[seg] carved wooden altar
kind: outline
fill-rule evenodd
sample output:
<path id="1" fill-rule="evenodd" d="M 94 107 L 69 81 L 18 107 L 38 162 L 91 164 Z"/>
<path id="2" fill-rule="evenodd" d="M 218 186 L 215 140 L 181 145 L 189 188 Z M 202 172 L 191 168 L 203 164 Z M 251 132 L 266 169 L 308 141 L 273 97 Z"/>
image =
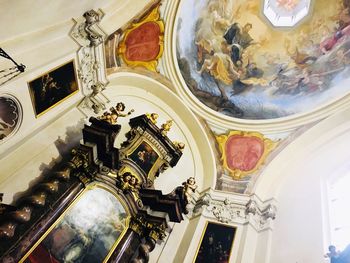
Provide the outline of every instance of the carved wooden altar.
<path id="1" fill-rule="evenodd" d="M 153 119 L 144 114 L 130 119 L 129 123 L 131 128 L 126 135 L 127 139 L 119 149 L 113 146 L 122 126 L 96 118 L 90 118 L 90 123 L 83 128 L 83 141 L 77 149 L 72 150 L 71 156 L 52 169 L 51 173 L 29 190 L 11 206 L 1 204 L 0 223 L 0 262 L 48 262 L 39 258 L 50 257 L 51 262 L 62 262 L 68 258 L 72 261 L 89 253 L 96 247 L 100 248 L 99 242 L 104 241 L 104 247 L 108 242 L 110 249 L 103 256 L 101 262 L 148 262 L 149 254 L 154 248 L 157 242 L 164 238 L 168 229 L 168 221 L 179 222 L 183 219 L 182 214 L 187 212 L 186 185 L 177 187 L 172 193 L 164 196 L 160 190 L 154 189 L 154 180 L 166 169 L 175 166 L 181 157 L 183 145 L 171 141 L 166 135 L 171 125 L 158 127 Z M 76 210 L 101 222 L 106 219 L 106 224 L 87 227 L 83 216 L 75 226 L 72 222 L 76 219 Z M 69 235 L 73 235 L 68 249 L 57 248 L 56 239 L 60 237 L 59 245 L 69 239 Z M 79 210 L 83 202 L 89 207 L 95 207 L 93 211 Z M 107 236 L 93 234 L 97 229 Z M 106 216 L 108 208 L 113 218 Z M 119 208 L 118 213 L 115 212 L 114 206 Z M 106 208 L 102 207 L 107 203 L 111 205 Z M 101 214 L 94 214 L 101 209 Z"/>

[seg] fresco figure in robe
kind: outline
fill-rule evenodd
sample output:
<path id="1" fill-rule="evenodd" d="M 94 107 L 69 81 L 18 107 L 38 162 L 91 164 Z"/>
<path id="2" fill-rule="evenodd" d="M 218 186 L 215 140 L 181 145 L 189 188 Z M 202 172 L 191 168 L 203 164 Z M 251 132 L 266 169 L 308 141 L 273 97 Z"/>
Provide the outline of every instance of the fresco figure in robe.
<path id="1" fill-rule="evenodd" d="M 310 12 L 309 17 L 287 30 L 272 26 L 260 13 L 262 2 L 258 0 L 199 0 L 194 4 L 188 0 L 184 0 L 180 11 L 177 35 L 177 55 L 180 71 L 188 88 L 203 103 L 214 110 L 233 117 L 245 119 L 273 119 L 313 110 L 339 99 L 350 92 L 350 15 L 350 6 L 347 0 L 335 0 L 331 6 L 327 0 L 317 0 Z M 281 1 L 278 5 L 286 10 L 296 8 L 300 1 Z"/>

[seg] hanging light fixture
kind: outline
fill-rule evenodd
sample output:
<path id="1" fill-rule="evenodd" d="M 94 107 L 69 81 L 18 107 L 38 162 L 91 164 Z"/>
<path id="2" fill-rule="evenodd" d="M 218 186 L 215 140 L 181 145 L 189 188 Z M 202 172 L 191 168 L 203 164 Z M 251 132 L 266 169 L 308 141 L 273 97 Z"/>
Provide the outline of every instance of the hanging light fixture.
<path id="1" fill-rule="evenodd" d="M 19 64 L 15 61 L 1 48 L 0 49 L 0 56 L 1 56 L 13 62 L 14 64 L 15 65 L 6 69 L 0 70 L 0 86 L 11 80 L 17 76 L 25 71 L 26 66 L 22 64 Z"/>

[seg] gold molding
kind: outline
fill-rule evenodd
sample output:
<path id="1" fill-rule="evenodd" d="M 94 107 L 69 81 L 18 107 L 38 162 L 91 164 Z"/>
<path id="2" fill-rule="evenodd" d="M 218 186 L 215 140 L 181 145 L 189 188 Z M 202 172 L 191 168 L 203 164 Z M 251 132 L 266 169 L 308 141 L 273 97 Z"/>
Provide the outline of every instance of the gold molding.
<path id="1" fill-rule="evenodd" d="M 210 222 L 212 224 L 224 226 L 230 228 L 235 229 L 235 231 L 232 242 L 229 254 L 229 258 L 228 262 L 230 262 L 231 256 L 232 258 L 233 246 L 235 242 L 238 229 L 238 227 L 222 223 L 210 221 L 206 221 L 201 236 L 200 241 L 197 247 L 195 255 L 192 261 L 192 263 L 195 263 L 199 252 L 199 250 L 202 244 L 204 236 L 206 232 L 207 228 Z"/>
<path id="2" fill-rule="evenodd" d="M 164 34 L 165 26 L 163 20 L 160 19 L 160 14 L 159 9 L 160 5 L 157 5 L 142 21 L 133 23 L 130 26 L 125 32 L 124 36 L 117 49 L 117 53 L 121 56 L 123 60 L 128 66 L 133 67 L 143 67 L 151 71 L 158 72 L 157 67 L 159 58 L 163 55 L 164 47 Z M 126 58 L 125 53 L 126 49 L 126 45 L 125 41 L 130 33 L 134 30 L 147 22 L 152 22 L 156 23 L 159 27 L 160 31 L 159 40 L 159 47 L 160 49 L 155 59 L 150 61 L 131 61 Z"/>
<path id="3" fill-rule="evenodd" d="M 133 154 L 142 143 L 146 143 L 158 156 L 156 161 L 154 163 L 150 169 L 147 174 L 145 172 L 146 177 L 152 180 L 153 182 L 155 178 L 152 176 L 153 177 L 149 177 L 156 172 L 162 164 L 164 162 L 162 157 L 163 155 L 158 149 L 152 146 L 154 144 L 151 142 L 146 138 L 141 136 L 136 140 L 135 141 L 129 149 L 127 155 L 128 159 L 129 157 L 129 156 Z M 135 161 L 131 159 L 130 159 L 134 164 L 135 162 Z"/>
<path id="4" fill-rule="evenodd" d="M 121 204 L 128 216 L 125 221 L 125 228 L 112 246 L 103 261 L 103 263 L 106 263 L 113 253 L 115 249 L 118 245 L 129 228 L 131 217 L 129 208 L 126 203 L 118 194 L 113 191 L 108 187 L 101 183 L 91 183 L 83 190 L 79 193 L 75 199 L 64 211 L 55 221 L 45 232 L 40 238 L 30 249 L 19 261 L 19 263 L 24 263 L 27 258 L 48 235 L 63 219 L 65 216 L 72 208 L 83 196 L 87 192 L 96 188 L 102 189 L 108 192 L 114 196 Z"/>
<path id="5" fill-rule="evenodd" d="M 29 90 L 30 98 L 31 96 L 32 105 L 35 116 L 36 119 L 43 115 L 49 111 L 67 100 L 78 93 L 80 89 L 79 85 L 79 81 L 78 79 L 75 59 L 74 58 L 70 60 L 51 69 L 29 81 L 27 81 L 27 85 Z M 46 75 L 51 73 L 60 68 L 69 64 L 71 63 L 73 64 L 73 68 L 75 80 L 75 82 L 77 86 L 77 90 L 74 91 L 52 105 L 43 111 L 39 113 L 36 112 L 36 110 L 35 106 L 37 102 L 35 100 L 34 92 L 30 84 L 32 82 Z"/>
<path id="6" fill-rule="evenodd" d="M 235 131 L 230 130 L 227 134 L 218 135 L 214 135 L 218 143 L 221 156 L 220 160 L 225 170 L 227 170 L 234 179 L 241 179 L 247 176 L 256 172 L 261 166 L 264 162 L 271 151 L 274 150 L 279 143 L 279 141 L 272 141 L 271 139 L 267 138 L 262 134 L 258 132 Z M 254 168 L 248 171 L 243 171 L 239 169 L 231 169 L 227 164 L 227 158 L 225 148 L 227 140 L 232 136 L 237 136 L 237 135 L 249 138 L 250 137 L 257 137 L 263 142 L 264 146 L 264 151 L 263 153 L 257 162 Z"/>

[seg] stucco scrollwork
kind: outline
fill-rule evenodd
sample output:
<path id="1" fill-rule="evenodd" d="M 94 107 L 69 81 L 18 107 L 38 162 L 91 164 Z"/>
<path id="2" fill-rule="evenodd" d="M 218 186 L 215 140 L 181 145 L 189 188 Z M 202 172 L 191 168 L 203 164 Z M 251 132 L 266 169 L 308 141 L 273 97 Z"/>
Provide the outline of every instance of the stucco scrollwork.
<path id="1" fill-rule="evenodd" d="M 229 198 L 214 190 L 210 190 L 202 194 L 196 201 L 192 214 L 194 216 L 202 215 L 208 218 L 211 218 L 222 223 L 231 224 L 238 224 L 242 225 L 249 224 L 253 226 L 258 231 L 266 229 L 270 227 L 272 222 L 276 217 L 277 209 L 274 204 L 274 200 L 270 200 L 265 202 L 261 201 L 256 195 L 247 196 L 237 195 L 233 195 Z"/>
<path id="2" fill-rule="evenodd" d="M 102 44 L 106 36 L 102 29 L 98 26 L 104 14 L 100 11 L 91 10 L 84 13 L 84 14 L 80 19 L 76 20 L 70 35 L 79 46 L 79 50 L 77 51 L 78 63 L 78 76 L 81 82 L 82 92 L 85 97 L 79 105 L 79 108 L 87 117 L 92 110 L 95 115 L 106 109 L 106 104 L 110 102 L 108 98 L 103 93 L 105 87 L 108 83 L 103 65 L 105 64 L 104 61 L 103 48 Z"/>

